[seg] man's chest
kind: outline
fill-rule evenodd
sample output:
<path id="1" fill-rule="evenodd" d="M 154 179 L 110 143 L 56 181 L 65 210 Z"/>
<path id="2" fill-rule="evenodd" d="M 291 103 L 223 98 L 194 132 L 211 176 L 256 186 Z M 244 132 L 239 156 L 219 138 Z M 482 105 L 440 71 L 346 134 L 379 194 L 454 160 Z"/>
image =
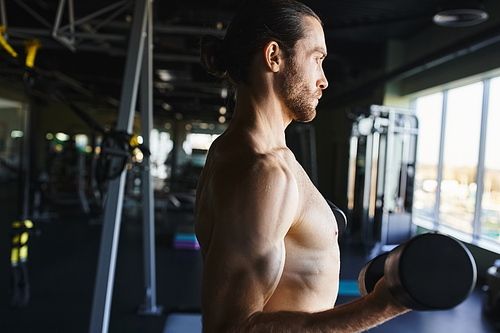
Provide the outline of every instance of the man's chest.
<path id="1" fill-rule="evenodd" d="M 292 170 L 297 184 L 299 196 L 296 218 L 289 231 L 287 237 L 298 245 L 304 247 L 304 249 L 314 251 L 325 251 L 329 252 L 332 246 L 337 246 L 337 242 L 338 226 L 332 211 L 325 199 L 311 181 L 301 166 L 297 162 Z"/>
<path id="2" fill-rule="evenodd" d="M 304 185 L 300 192 L 300 198 L 298 219 L 291 227 L 285 238 L 285 247 L 286 259 L 280 283 L 275 293 L 278 299 L 284 298 L 288 300 L 287 304 L 293 304 L 294 308 L 286 309 L 297 311 L 321 311 L 333 307 L 338 290 L 338 282 L 340 266 L 340 254 L 337 239 L 337 224 L 332 211 L 326 201 L 313 184 Z M 277 302 L 281 305 L 285 302 Z"/>

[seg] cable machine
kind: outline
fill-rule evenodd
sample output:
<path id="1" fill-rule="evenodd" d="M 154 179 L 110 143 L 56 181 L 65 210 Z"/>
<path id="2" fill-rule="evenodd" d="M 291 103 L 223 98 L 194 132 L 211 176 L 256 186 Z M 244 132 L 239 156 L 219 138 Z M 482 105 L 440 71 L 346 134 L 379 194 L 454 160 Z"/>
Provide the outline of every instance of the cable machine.
<path id="1" fill-rule="evenodd" d="M 416 149 L 418 130 L 418 121 L 414 110 L 373 105 L 368 108 L 357 108 L 349 111 L 348 115 L 353 121 L 350 142 L 348 185 L 348 219 L 352 221 L 348 236 L 351 242 L 362 243 L 372 248 L 370 257 L 388 251 L 412 236 L 412 215 L 413 191 L 416 157 Z"/>

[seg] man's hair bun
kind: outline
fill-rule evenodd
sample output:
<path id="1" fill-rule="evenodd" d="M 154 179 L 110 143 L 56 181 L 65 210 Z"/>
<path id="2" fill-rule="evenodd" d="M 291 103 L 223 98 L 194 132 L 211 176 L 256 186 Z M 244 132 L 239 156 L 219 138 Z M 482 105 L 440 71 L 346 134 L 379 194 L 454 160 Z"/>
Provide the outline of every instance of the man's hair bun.
<path id="1" fill-rule="evenodd" d="M 210 35 L 205 35 L 200 41 L 200 51 L 201 55 L 200 60 L 202 67 L 209 73 L 215 76 L 220 78 L 224 78 L 227 73 L 227 69 L 223 45 L 223 41 L 214 36 Z"/>
<path id="2" fill-rule="evenodd" d="M 230 86 L 237 87 L 243 85 L 251 84 L 253 64 L 256 55 L 263 50 L 268 43 L 272 41 L 277 42 L 285 57 L 294 57 L 295 47 L 298 40 L 305 38 L 307 34 L 305 29 L 304 16 L 309 16 L 321 21 L 317 15 L 308 7 L 302 3 L 295 0 L 244 0 L 239 10 L 227 28 L 223 40 L 219 39 L 211 35 L 204 36 L 200 41 L 201 63 L 202 67 L 209 73 L 224 80 Z"/>

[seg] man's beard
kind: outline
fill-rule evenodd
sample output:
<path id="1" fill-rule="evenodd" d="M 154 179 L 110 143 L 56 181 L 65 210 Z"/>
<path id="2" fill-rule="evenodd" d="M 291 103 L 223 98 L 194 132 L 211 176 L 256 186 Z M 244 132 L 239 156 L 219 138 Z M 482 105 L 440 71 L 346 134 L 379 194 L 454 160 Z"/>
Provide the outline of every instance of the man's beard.
<path id="1" fill-rule="evenodd" d="M 300 77 L 298 73 L 297 66 L 291 56 L 285 70 L 283 73 L 283 80 L 280 86 L 280 92 L 286 107 L 290 110 L 293 120 L 300 122 L 308 122 L 314 119 L 316 112 L 316 108 L 311 101 L 314 96 L 314 92 L 309 89 L 304 81 Z"/>

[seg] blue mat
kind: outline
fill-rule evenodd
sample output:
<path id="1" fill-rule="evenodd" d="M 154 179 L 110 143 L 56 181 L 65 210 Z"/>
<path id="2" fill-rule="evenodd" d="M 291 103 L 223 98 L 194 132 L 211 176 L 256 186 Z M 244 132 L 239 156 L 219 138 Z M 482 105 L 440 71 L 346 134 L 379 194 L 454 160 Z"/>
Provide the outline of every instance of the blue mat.
<path id="1" fill-rule="evenodd" d="M 339 296 L 361 296 L 358 287 L 358 281 L 356 280 L 341 280 L 339 283 Z"/>
<path id="2" fill-rule="evenodd" d="M 167 318 L 163 333 L 201 333 L 202 329 L 201 314 L 181 313 L 171 313 Z"/>

